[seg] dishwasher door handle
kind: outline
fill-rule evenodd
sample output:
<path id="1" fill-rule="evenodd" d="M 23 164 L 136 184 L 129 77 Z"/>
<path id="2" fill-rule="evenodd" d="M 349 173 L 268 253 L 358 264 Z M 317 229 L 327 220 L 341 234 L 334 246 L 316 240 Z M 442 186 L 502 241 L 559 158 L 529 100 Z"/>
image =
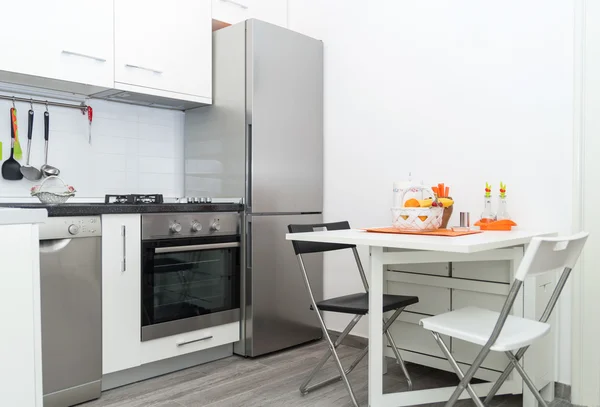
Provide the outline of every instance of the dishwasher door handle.
<path id="1" fill-rule="evenodd" d="M 126 237 L 126 225 L 122 225 L 121 227 L 122 245 L 122 251 L 121 272 L 125 272 L 126 270 L 126 260 L 127 254 Z"/>
<path id="2" fill-rule="evenodd" d="M 39 249 L 40 253 L 55 253 L 60 251 L 67 247 L 72 240 L 72 239 L 68 238 L 63 239 L 47 239 L 39 241 Z"/>

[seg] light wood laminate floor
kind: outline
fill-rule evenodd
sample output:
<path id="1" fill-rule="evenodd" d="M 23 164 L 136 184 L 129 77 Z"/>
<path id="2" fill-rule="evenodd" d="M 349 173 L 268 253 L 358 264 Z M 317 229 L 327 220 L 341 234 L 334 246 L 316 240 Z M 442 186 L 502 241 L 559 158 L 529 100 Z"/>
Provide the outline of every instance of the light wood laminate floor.
<path id="1" fill-rule="evenodd" d="M 290 407 L 311 406 L 337 406 L 342 407 L 351 406 L 345 387 L 339 382 L 302 396 L 297 388 L 326 350 L 325 342 L 318 342 L 263 357 L 250 359 L 235 356 L 105 392 L 99 400 L 80 405 L 84 407 L 197 407 L 201 406 L 220 407 L 256 407 L 279 406 Z M 455 374 L 413 364 L 407 364 L 415 389 L 422 389 L 455 385 L 457 381 Z M 350 380 L 361 407 L 367 405 L 367 362 L 366 357 L 350 375 Z M 388 373 L 384 377 L 384 392 L 406 391 L 406 383 L 401 371 L 392 359 L 388 359 Z M 521 396 L 501 396 L 494 399 L 493 406 L 514 407 L 522 405 Z M 346 366 L 353 360 L 359 349 L 342 345 L 338 348 L 342 362 Z M 329 377 L 337 372 L 330 360 L 317 379 Z M 551 407 L 569 407 L 569 403 L 555 399 Z M 461 407 L 475 405 L 471 400 L 462 400 L 457 405 Z M 443 402 L 428 406 L 443 406 Z"/>

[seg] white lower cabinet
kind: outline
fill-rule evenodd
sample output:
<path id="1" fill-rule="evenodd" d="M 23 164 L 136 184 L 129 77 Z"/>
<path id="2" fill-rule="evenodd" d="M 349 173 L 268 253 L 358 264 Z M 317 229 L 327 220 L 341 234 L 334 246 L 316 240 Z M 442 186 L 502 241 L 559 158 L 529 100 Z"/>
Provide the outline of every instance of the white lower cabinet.
<path id="1" fill-rule="evenodd" d="M 125 215 L 102 215 L 102 299 L 103 343 L 103 374 L 111 373 L 141 365 L 141 221 L 141 214 L 127 214 Z"/>
<path id="2" fill-rule="evenodd" d="M 419 321 L 428 316 L 409 312 L 403 312 L 394 323 L 390 329 L 390 331 L 396 343 L 397 347 L 408 351 L 431 355 L 438 357 L 444 357 L 442 352 L 430 332 L 424 329 L 419 325 Z M 448 346 L 450 342 L 448 337 L 443 336 L 445 342 Z"/>
<path id="3" fill-rule="evenodd" d="M 37 225 L 25 224 L 23 225 L 0 225 L 0 255 L 2 262 L 0 269 L 0 278 L 5 284 L 2 296 L 0 298 L 0 317 L 4 324 L 0 338 L 0 406 L 39 407 L 43 405 L 41 339 L 40 278 L 39 234 Z"/>
<path id="4" fill-rule="evenodd" d="M 136 367 L 145 364 L 238 341 L 240 337 L 240 323 L 236 322 L 143 342 L 141 338 L 141 214 L 126 214 L 122 215 L 102 215 L 102 280 L 103 360 L 103 375 Z"/>
<path id="5" fill-rule="evenodd" d="M 495 282 L 504 283 L 508 284 L 511 280 L 511 274 L 510 261 L 504 260 L 502 261 L 483 261 L 461 262 L 456 262 L 452 263 L 452 277 L 473 280 Z"/>
<path id="6" fill-rule="evenodd" d="M 207 349 L 218 346 L 236 342 L 240 339 L 240 322 L 235 322 L 204 329 L 147 341 L 141 343 L 141 360 L 142 364 L 153 362 Z"/>
<path id="7" fill-rule="evenodd" d="M 410 263 L 390 265 L 386 274 L 385 291 L 389 294 L 419 296 L 419 302 L 407 308 L 398 318 L 390 330 L 405 359 L 412 362 L 450 371 L 450 366 L 430 332 L 418 325 L 421 319 L 470 306 L 488 309 L 499 312 L 504 304 L 516 269 L 523 255 L 523 248 L 515 248 L 506 250 L 492 251 L 484 255 L 449 256 L 447 260 L 434 263 Z M 522 316 L 535 305 L 540 314 L 551 290 L 554 281 L 536 281 L 535 286 L 528 281 L 513 307 L 513 314 Z M 480 351 L 482 347 L 463 341 L 443 336 L 444 341 L 454 357 L 463 369 L 468 368 Z M 537 367 L 527 369 L 538 379 L 546 378 L 554 366 L 552 360 L 547 355 L 551 353 L 552 339 L 549 334 L 548 342 L 540 347 L 540 352 L 531 352 L 530 362 Z M 474 377 L 485 380 L 495 380 L 508 364 L 508 360 L 504 353 L 491 352 Z M 386 356 L 394 357 L 390 349 L 386 349 Z M 547 363 L 544 359 L 550 359 Z"/>
<path id="8" fill-rule="evenodd" d="M 397 295 L 416 296 L 419 298 L 419 302 L 406 308 L 406 311 L 427 315 L 437 315 L 451 310 L 451 290 L 447 288 L 430 286 L 418 284 L 414 284 L 397 281 L 389 281 L 387 293 Z"/>

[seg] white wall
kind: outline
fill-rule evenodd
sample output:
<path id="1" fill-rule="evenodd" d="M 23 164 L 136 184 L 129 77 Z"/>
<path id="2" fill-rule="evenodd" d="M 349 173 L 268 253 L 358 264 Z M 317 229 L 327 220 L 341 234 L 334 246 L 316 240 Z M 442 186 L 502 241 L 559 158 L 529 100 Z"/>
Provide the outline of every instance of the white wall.
<path id="1" fill-rule="evenodd" d="M 183 112 L 137 106 L 91 99 L 90 104 L 94 110 L 92 129 L 92 145 L 88 144 L 88 120 L 77 110 L 50 106 L 50 133 L 49 164 L 60 168 L 62 178 L 77 189 L 77 199 L 102 198 L 109 193 L 160 193 L 170 197 L 183 196 Z M 43 113 L 46 108 L 42 105 L 34 105 L 35 118 L 32 144 L 31 163 L 39 169 L 44 160 Z M 20 181 L 8 181 L 0 178 L 0 200 L 21 201 L 25 198 L 31 198 L 29 194 L 31 186 L 40 182 Z M 9 112 L 12 102 L 0 100 L 0 139 L 4 160 L 10 155 L 10 141 Z M 28 103 L 17 103 L 19 136 L 24 156 L 20 163 L 25 164 L 27 134 L 27 113 L 30 107 Z M 0 93 L 10 96 L 14 94 L 3 92 L 0 86 Z"/>
<path id="2" fill-rule="evenodd" d="M 510 212 L 521 228 L 552 230 L 568 233 L 571 226 L 572 150 L 573 10 L 571 2 L 552 0 L 485 2 L 474 0 L 421 2 L 337 0 L 290 0 L 289 28 L 323 40 L 325 49 L 325 220 L 330 221 L 348 219 L 354 227 L 389 225 L 392 181 L 405 178 L 409 171 L 428 185 L 442 181 L 450 186 L 456 205 L 452 223 L 457 223 L 458 211 L 469 211 L 473 220 L 481 213 L 485 181 L 493 183 L 495 195 L 500 181 L 507 183 Z M 360 280 L 352 271 L 352 257 L 337 253 L 326 256 L 325 295 L 335 296 L 361 289 Z M 570 384 L 570 293 L 567 289 L 560 306 L 558 381 Z M 331 328 L 341 330 L 349 318 L 328 314 L 327 320 Z M 366 336 L 366 322 L 356 331 Z M 363 261 L 368 262 L 367 253 L 363 251 Z"/>

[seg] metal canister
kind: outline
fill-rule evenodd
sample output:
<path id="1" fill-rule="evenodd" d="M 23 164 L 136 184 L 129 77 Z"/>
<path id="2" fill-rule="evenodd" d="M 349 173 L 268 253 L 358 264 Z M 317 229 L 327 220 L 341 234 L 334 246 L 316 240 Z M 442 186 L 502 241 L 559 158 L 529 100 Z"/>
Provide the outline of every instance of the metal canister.
<path id="1" fill-rule="evenodd" d="M 463 227 L 470 227 L 470 213 L 468 212 L 460 212 L 460 226 Z"/>

